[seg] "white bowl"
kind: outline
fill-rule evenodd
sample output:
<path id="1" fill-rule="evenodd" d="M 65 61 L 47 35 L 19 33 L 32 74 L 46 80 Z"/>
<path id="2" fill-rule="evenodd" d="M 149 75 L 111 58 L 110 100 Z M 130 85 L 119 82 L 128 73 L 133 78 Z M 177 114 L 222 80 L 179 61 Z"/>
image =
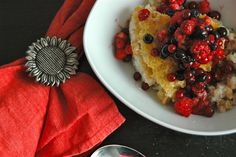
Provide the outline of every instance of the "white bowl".
<path id="1" fill-rule="evenodd" d="M 133 80 L 132 75 L 134 71 L 133 67 L 129 64 L 118 61 L 114 57 L 113 48 L 112 44 L 114 35 L 120 30 L 119 25 L 124 25 L 129 18 L 134 7 L 143 2 L 142 0 L 98 0 L 92 10 L 87 22 L 84 35 L 84 46 L 87 58 L 95 73 L 102 82 L 116 97 L 133 110 L 144 117 L 158 124 L 177 131 L 190 134 L 201 135 L 222 135 L 236 132 L 236 108 L 226 113 L 217 113 L 211 118 L 207 118 L 193 115 L 189 118 L 185 118 L 175 113 L 172 108 L 161 105 L 156 99 L 154 93 L 150 92 L 145 92 L 140 89 L 140 85 Z M 233 16 L 236 12 L 233 7 L 236 6 L 236 0 L 211 0 L 213 8 L 220 9 L 227 26 L 236 26 L 236 21 Z"/>

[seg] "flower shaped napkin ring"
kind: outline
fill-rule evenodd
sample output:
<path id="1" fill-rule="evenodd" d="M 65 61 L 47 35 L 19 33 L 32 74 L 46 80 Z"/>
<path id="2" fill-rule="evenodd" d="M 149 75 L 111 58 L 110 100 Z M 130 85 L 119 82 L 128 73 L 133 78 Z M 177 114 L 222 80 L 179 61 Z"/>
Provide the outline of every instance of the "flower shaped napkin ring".
<path id="1" fill-rule="evenodd" d="M 61 82 L 62 83 L 65 83 L 66 79 L 70 79 L 71 75 L 75 75 L 76 73 L 77 67 L 79 63 L 78 62 L 78 56 L 76 52 L 75 53 L 76 48 L 72 46 L 71 45 L 67 40 L 63 40 L 54 36 L 55 37 L 49 38 L 51 37 L 43 38 L 42 38 L 35 43 L 32 44 L 27 52 L 28 56 L 25 58 L 28 60 L 25 65 L 27 67 L 27 71 L 31 74 L 29 75 L 36 77 L 36 81 L 42 83 L 46 85 L 54 86 L 55 85 L 59 86 Z"/>

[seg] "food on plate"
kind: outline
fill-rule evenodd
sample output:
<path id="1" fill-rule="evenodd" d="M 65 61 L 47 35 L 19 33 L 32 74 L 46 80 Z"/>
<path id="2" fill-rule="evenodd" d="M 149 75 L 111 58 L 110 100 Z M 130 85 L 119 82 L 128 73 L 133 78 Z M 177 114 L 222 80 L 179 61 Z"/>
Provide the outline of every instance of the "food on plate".
<path id="1" fill-rule="evenodd" d="M 153 89 L 157 91 L 157 99 L 163 104 L 172 104 L 176 112 L 183 116 L 187 117 L 193 114 L 212 117 L 216 110 L 223 112 L 230 110 L 236 103 L 236 34 L 230 29 L 225 27 L 221 21 L 221 15 L 218 11 L 210 10 L 210 4 L 207 0 L 203 0 L 199 2 L 180 0 L 151 0 L 146 4 L 135 8 L 130 18 L 129 27 L 116 34 L 114 43 L 115 49 L 115 57 L 119 60 L 132 63 L 136 71 L 133 76 L 136 81 L 142 81 L 141 86 L 143 90 Z"/>

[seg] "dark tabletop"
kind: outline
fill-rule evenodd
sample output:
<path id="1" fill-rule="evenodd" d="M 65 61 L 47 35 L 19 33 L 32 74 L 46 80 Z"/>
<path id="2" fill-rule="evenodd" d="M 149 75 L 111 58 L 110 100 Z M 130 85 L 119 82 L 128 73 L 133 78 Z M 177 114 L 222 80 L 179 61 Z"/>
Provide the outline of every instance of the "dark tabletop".
<path id="1" fill-rule="evenodd" d="M 103 145 L 110 144 L 120 144 L 129 146 L 138 149 L 149 157 L 225 157 L 236 157 L 236 134 L 227 136 L 209 137 L 203 137 L 183 134 L 168 129 L 153 123 L 140 116 L 128 108 L 117 99 L 113 97 L 117 104 L 120 111 L 126 118 L 126 123 L 122 126 L 104 141 Z M 24 56 L 28 45 L 40 37 L 44 35 L 49 25 L 55 14 L 62 4 L 64 0 L 0 0 L 0 65 L 8 63 L 20 57 Z M 95 78 L 97 79 L 90 67 L 85 57 L 81 61 L 80 67 L 81 71 L 91 74 Z"/>

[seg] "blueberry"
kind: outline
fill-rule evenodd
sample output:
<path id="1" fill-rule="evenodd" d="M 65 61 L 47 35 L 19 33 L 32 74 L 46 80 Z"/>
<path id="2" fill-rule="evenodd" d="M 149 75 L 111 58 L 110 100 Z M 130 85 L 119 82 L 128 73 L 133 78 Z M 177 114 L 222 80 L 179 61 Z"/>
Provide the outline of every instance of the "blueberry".
<path id="1" fill-rule="evenodd" d="M 175 11 L 173 10 L 169 10 L 165 13 L 171 17 L 175 14 Z"/>
<path id="2" fill-rule="evenodd" d="M 208 36 L 208 32 L 205 30 L 201 30 L 199 33 L 199 38 L 202 39 L 206 39 Z"/>
<path id="3" fill-rule="evenodd" d="M 197 82 L 204 82 L 206 80 L 207 76 L 205 73 L 200 75 L 197 77 Z"/>
<path id="4" fill-rule="evenodd" d="M 194 61 L 194 58 L 190 57 L 192 56 L 187 55 L 186 57 L 182 59 L 182 62 L 186 63 L 190 63 Z"/>
<path id="5" fill-rule="evenodd" d="M 213 31 L 210 33 L 214 35 L 216 39 L 219 39 L 220 37 L 220 33 L 219 35 L 218 31 Z"/>
<path id="6" fill-rule="evenodd" d="M 211 49 L 211 51 L 215 51 L 217 48 L 218 47 L 216 43 L 213 43 L 209 45 Z"/>
<path id="7" fill-rule="evenodd" d="M 174 44 L 177 45 L 178 43 L 178 42 L 174 37 L 170 39 L 168 43 L 170 44 Z"/>
<path id="8" fill-rule="evenodd" d="M 168 45 L 164 45 L 161 50 L 160 56 L 162 59 L 166 59 L 169 55 L 168 49 Z"/>
<path id="9" fill-rule="evenodd" d="M 213 25 L 208 25 L 210 26 L 206 26 L 205 28 L 207 32 L 211 32 L 215 29 L 211 26 Z"/>
<path id="10" fill-rule="evenodd" d="M 143 41 L 147 44 L 151 44 L 154 40 L 153 36 L 149 34 L 146 34 L 143 39 Z"/>
<path id="11" fill-rule="evenodd" d="M 181 70 L 185 70 L 186 69 L 183 63 L 179 63 L 178 66 L 179 69 Z"/>
<path id="12" fill-rule="evenodd" d="M 178 60 L 182 60 L 186 58 L 186 54 L 183 50 L 179 49 L 177 49 L 175 53 L 173 55 L 174 59 Z"/>
<path id="13" fill-rule="evenodd" d="M 174 34 L 178 26 L 176 25 L 170 25 L 168 29 L 168 34 L 170 35 Z"/>
<path id="14" fill-rule="evenodd" d="M 187 6 L 189 7 L 187 8 L 191 10 L 194 9 L 198 9 L 198 3 L 194 1 L 190 1 L 192 2 L 189 2 Z"/>
<path id="15" fill-rule="evenodd" d="M 217 11 L 212 11 L 208 13 L 208 17 L 209 15 L 212 19 L 213 18 L 217 20 L 220 20 L 221 18 L 221 14 Z"/>
<path id="16" fill-rule="evenodd" d="M 198 27 L 196 27 L 192 35 L 191 34 L 191 38 L 200 39 L 206 39 L 208 36 L 208 32 L 205 30 L 203 30 Z"/>
<path id="17" fill-rule="evenodd" d="M 200 12 L 198 10 L 194 9 L 190 11 L 191 13 L 191 17 L 198 18 L 200 16 Z"/>
<path id="18" fill-rule="evenodd" d="M 122 60 L 125 62 L 130 62 L 132 59 L 132 55 L 128 55 Z"/>
<path id="19" fill-rule="evenodd" d="M 220 37 L 226 37 L 228 34 L 228 32 L 226 28 L 222 27 L 221 27 L 217 29 L 218 34 L 219 32 Z"/>
<path id="20" fill-rule="evenodd" d="M 184 70 L 180 70 L 176 71 L 176 79 L 180 81 L 183 81 L 185 79 L 184 74 Z"/>

